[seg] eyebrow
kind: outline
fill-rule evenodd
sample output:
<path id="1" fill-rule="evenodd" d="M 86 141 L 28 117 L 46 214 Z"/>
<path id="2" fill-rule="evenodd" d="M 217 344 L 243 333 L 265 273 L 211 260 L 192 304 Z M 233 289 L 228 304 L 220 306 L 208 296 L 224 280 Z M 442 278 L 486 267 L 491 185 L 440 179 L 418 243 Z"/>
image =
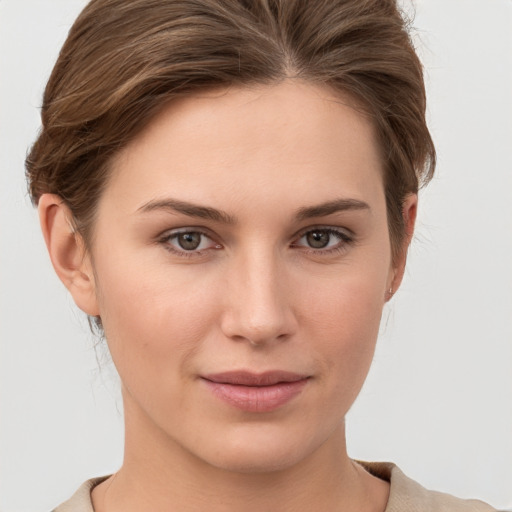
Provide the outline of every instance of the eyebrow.
<path id="1" fill-rule="evenodd" d="M 234 224 L 237 222 L 236 218 L 224 211 L 215 208 L 197 205 L 192 203 L 171 198 L 152 200 L 139 207 L 137 211 L 144 213 L 159 210 L 168 211 L 172 213 L 178 212 L 188 216 L 211 220 L 226 224 Z M 366 203 L 360 200 L 343 198 L 333 200 L 317 205 L 302 207 L 296 210 L 295 217 L 299 221 L 317 217 L 327 216 L 341 211 L 360 210 L 370 210 L 370 206 Z"/>
<path id="2" fill-rule="evenodd" d="M 304 220 L 317 217 L 327 216 L 338 212 L 354 210 L 370 210 L 370 206 L 365 202 L 354 199 L 341 198 L 326 202 L 321 204 L 308 207 L 302 207 L 297 210 L 296 217 L 299 220 Z"/>
<path id="3" fill-rule="evenodd" d="M 187 202 L 170 198 L 165 199 L 149 201 L 136 210 L 143 213 L 158 210 L 162 210 L 181 213 L 188 216 L 211 220 L 226 224 L 236 224 L 236 218 L 221 210 L 209 207 L 197 205 Z"/>

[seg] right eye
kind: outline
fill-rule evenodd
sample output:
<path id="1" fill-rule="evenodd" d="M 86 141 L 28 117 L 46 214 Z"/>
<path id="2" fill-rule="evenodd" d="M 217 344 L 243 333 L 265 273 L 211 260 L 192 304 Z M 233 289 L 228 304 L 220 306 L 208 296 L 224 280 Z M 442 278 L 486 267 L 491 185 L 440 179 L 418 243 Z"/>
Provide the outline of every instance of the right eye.
<path id="1" fill-rule="evenodd" d="M 218 249 L 222 247 L 212 240 L 203 232 L 195 230 L 180 230 L 166 233 L 160 240 L 160 243 L 164 244 L 165 248 L 171 252 L 183 256 L 191 256 L 195 254 L 200 254 L 204 251 L 211 249 Z"/>

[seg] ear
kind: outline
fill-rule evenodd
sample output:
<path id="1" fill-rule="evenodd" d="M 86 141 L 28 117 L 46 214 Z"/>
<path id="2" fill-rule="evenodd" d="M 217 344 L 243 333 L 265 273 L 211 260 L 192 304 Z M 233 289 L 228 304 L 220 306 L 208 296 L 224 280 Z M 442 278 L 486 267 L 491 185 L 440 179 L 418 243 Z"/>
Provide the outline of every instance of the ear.
<path id="1" fill-rule="evenodd" d="M 52 264 L 59 278 L 70 292 L 77 306 L 87 314 L 93 316 L 99 316 L 94 277 L 90 257 L 86 251 L 83 239 L 73 228 L 71 212 L 59 196 L 52 194 L 44 194 L 39 198 L 38 209 L 41 227 Z"/>
<path id="2" fill-rule="evenodd" d="M 405 271 L 407 256 L 407 252 L 413 236 L 417 213 L 418 198 L 417 194 L 410 193 L 406 197 L 402 207 L 402 211 L 405 233 L 397 259 L 393 265 L 393 270 L 388 288 L 388 292 L 386 296 L 388 301 L 392 297 L 399 287 L 402 281 Z"/>

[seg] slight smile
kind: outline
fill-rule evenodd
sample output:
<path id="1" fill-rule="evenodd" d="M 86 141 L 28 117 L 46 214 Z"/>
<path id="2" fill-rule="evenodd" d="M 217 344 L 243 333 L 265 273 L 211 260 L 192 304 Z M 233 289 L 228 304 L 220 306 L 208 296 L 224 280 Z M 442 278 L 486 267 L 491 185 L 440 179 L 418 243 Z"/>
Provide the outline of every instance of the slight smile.
<path id="1" fill-rule="evenodd" d="M 286 404 L 299 394 L 308 382 L 310 376 L 283 371 L 272 371 L 261 373 L 254 373 L 246 371 L 231 371 L 223 373 L 209 374 L 201 377 L 214 395 L 230 405 L 247 412 L 270 412 Z"/>

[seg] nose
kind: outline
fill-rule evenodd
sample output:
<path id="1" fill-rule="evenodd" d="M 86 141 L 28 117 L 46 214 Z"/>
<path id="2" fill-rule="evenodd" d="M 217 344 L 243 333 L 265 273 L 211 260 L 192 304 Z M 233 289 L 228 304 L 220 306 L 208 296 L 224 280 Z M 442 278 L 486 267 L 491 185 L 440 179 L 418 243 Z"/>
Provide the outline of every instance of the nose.
<path id="1" fill-rule="evenodd" d="M 293 290 L 283 266 L 276 255 L 266 247 L 266 251 L 255 249 L 239 259 L 230 269 L 221 323 L 221 329 L 226 336 L 234 340 L 245 341 L 255 346 L 261 346 L 280 341 L 284 341 L 293 335 L 297 327 L 297 319 L 292 307 L 293 297 Z"/>

